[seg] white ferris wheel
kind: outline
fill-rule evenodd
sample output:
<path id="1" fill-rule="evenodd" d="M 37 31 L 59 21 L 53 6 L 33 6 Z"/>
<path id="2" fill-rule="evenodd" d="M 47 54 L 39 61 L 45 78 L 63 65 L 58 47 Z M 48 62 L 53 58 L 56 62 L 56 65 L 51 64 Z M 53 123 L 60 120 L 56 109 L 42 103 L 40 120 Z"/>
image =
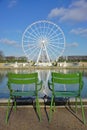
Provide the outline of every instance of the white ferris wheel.
<path id="1" fill-rule="evenodd" d="M 51 63 L 53 61 L 58 60 L 59 57 L 63 54 L 65 47 L 65 38 L 64 34 L 62 30 L 59 26 L 52 22 L 50 21 L 43 20 L 35 22 L 27 27 L 24 32 L 22 38 L 22 44 L 23 50 L 29 61 L 33 61 L 37 63 L 41 62 L 44 63 Z"/>

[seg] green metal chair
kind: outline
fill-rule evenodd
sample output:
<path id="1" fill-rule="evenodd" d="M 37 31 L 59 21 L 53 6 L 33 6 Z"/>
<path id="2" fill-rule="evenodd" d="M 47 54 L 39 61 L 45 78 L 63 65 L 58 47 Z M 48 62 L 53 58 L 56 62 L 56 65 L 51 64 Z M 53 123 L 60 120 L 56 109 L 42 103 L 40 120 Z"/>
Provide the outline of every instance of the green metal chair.
<path id="1" fill-rule="evenodd" d="M 27 99 L 26 97 L 29 97 L 33 99 L 35 97 L 36 104 L 35 109 L 36 107 L 36 111 L 38 115 L 40 122 L 41 120 L 41 114 L 39 101 L 38 92 L 41 90 L 42 86 L 42 81 L 39 81 L 38 78 L 38 73 L 21 74 L 9 73 L 8 73 L 8 83 L 7 83 L 9 91 L 10 91 L 10 96 L 8 100 L 8 106 L 6 116 L 6 123 L 7 123 L 9 118 L 9 114 L 11 109 L 10 107 L 11 107 L 10 101 L 12 100 L 15 111 L 16 111 L 17 103 L 17 99 L 21 98 L 19 99 L 21 99 L 25 97 L 25 99 Z M 23 87 L 30 87 L 30 90 L 29 88 L 27 89 L 22 90 L 21 88 Z"/>
<path id="2" fill-rule="evenodd" d="M 69 74 L 60 73 L 52 72 L 51 75 L 51 81 L 48 81 L 48 84 L 49 88 L 52 92 L 51 103 L 50 107 L 49 122 L 51 121 L 53 112 L 55 109 L 55 99 L 60 97 L 65 98 L 70 98 L 75 97 L 75 103 L 76 113 L 77 111 L 77 98 L 81 99 L 80 100 L 81 107 L 82 111 L 82 117 L 84 124 L 86 123 L 84 111 L 83 105 L 81 97 L 81 92 L 83 87 L 82 74 L 83 73 L 67 73 Z M 62 85 L 66 86 L 66 87 L 70 88 L 71 85 L 72 89 L 68 89 L 64 90 L 63 88 L 63 90 L 57 90 L 57 86 L 61 87 L 59 88 L 61 89 Z M 74 89 L 75 87 L 78 89 Z M 79 86 L 77 87 L 75 86 Z M 55 89 L 56 87 L 56 91 Z"/>

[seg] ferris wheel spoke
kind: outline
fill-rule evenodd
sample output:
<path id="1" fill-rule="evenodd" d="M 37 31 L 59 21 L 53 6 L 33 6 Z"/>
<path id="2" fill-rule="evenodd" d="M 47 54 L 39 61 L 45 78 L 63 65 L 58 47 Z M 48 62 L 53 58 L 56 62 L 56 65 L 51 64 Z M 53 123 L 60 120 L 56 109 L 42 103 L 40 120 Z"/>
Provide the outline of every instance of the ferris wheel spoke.
<path id="1" fill-rule="evenodd" d="M 60 27 L 54 23 L 50 21 L 43 20 L 39 21 L 38 21 L 32 24 L 26 28 L 26 29 L 23 34 L 22 41 L 22 45 L 25 55 L 29 58 L 27 59 L 32 59 L 37 62 L 39 62 L 42 57 L 42 59 L 43 63 L 44 61 L 49 62 L 52 60 L 56 60 L 60 55 L 62 55 L 63 52 L 65 48 L 65 39 L 64 34 Z"/>
<path id="2" fill-rule="evenodd" d="M 37 58 L 38 53 L 36 52 L 33 54 L 29 56 L 32 57 L 32 60 L 36 60 Z"/>
<path id="3" fill-rule="evenodd" d="M 36 38 L 38 37 L 37 28 L 36 30 L 36 25 L 34 25 L 31 29 L 34 34 L 35 34 Z"/>
<path id="4" fill-rule="evenodd" d="M 30 50 L 35 48 L 39 46 L 29 45 L 31 44 L 27 45 L 24 45 L 24 47 L 26 50 L 29 49 L 30 49 Z"/>
<path id="5" fill-rule="evenodd" d="M 57 39 L 59 38 L 59 40 L 62 36 L 63 38 L 63 33 L 56 30 L 57 31 L 53 32 L 50 36 L 49 34 L 50 41 L 52 39 L 58 38 Z"/>
<path id="6" fill-rule="evenodd" d="M 28 34 L 30 39 L 31 38 L 36 39 L 37 37 L 32 33 L 28 30 L 26 33 L 27 36 Z"/>
<path id="7" fill-rule="evenodd" d="M 27 42 L 25 39 L 24 44 L 29 44 L 27 43 L 31 44 L 36 42 L 37 41 L 32 41 L 28 40 Z"/>
<path id="8" fill-rule="evenodd" d="M 49 30 L 47 36 L 49 37 L 52 32 L 53 32 L 54 28 L 54 27 L 53 25 L 50 30 L 49 26 L 48 25 L 48 28 Z"/>
<path id="9" fill-rule="evenodd" d="M 51 41 L 49 42 L 49 46 L 56 46 L 56 48 L 59 44 L 60 47 L 60 45 L 59 41 L 53 41 L 55 42 Z"/>
<path id="10" fill-rule="evenodd" d="M 28 43 L 29 42 L 33 42 L 34 44 L 37 40 L 33 37 L 31 37 L 27 39 L 24 39 L 24 42 Z"/>
<path id="11" fill-rule="evenodd" d="M 33 46 L 37 46 L 36 42 L 38 41 L 24 41 L 24 45 L 29 45 L 29 43 L 32 47 L 33 44 Z"/>
<path id="12" fill-rule="evenodd" d="M 30 48 L 26 48 L 26 51 L 31 51 L 29 50 L 33 51 L 34 49 L 38 49 L 38 46 L 33 46 Z"/>
<path id="13" fill-rule="evenodd" d="M 45 27 L 44 32 L 44 36 L 47 37 L 48 35 L 48 34 L 52 28 L 50 28 L 50 24 L 46 23 L 45 22 L 45 26 L 44 29 Z"/>
<path id="14" fill-rule="evenodd" d="M 58 47 L 56 46 L 61 46 L 65 48 L 64 44 L 62 43 L 60 43 L 56 41 L 55 42 L 51 42 L 50 41 L 49 46 L 53 46 Z"/>
<path id="15" fill-rule="evenodd" d="M 29 51 L 33 49 L 38 48 L 38 46 L 33 46 L 27 45 L 29 46 L 24 46 L 25 51 Z"/>
<path id="16" fill-rule="evenodd" d="M 52 57 L 53 60 L 56 55 L 56 59 L 57 57 L 57 56 L 55 52 L 51 49 L 49 47 L 48 51 L 48 55 L 49 53 L 51 58 Z"/>
<path id="17" fill-rule="evenodd" d="M 43 36 L 43 23 L 40 23 L 38 27 L 39 31 L 40 31 L 40 35 Z"/>
<path id="18" fill-rule="evenodd" d="M 36 58 L 39 52 L 36 51 L 36 49 L 33 51 L 31 51 L 33 52 L 29 54 L 30 58 L 31 56 L 33 60 L 35 56 Z"/>
<path id="19" fill-rule="evenodd" d="M 45 22 L 43 22 L 43 29 L 42 33 L 43 37 L 47 37 L 46 36 L 48 32 L 47 27 L 47 23 Z"/>
<path id="20" fill-rule="evenodd" d="M 58 40 L 55 39 L 53 42 L 53 40 L 49 41 L 49 46 L 52 45 L 60 45 Z"/>
<path id="21" fill-rule="evenodd" d="M 46 38 L 49 32 L 50 28 L 50 26 L 49 28 L 50 24 L 45 23 L 45 25 L 44 29 L 45 27 L 44 31 L 44 35 Z"/>
<path id="22" fill-rule="evenodd" d="M 54 39 L 58 39 L 62 37 L 58 37 L 61 36 L 61 33 L 58 34 L 55 34 L 51 36 L 49 36 L 50 40 Z"/>
<path id="23" fill-rule="evenodd" d="M 56 54 L 55 47 L 54 49 L 51 45 L 49 48 L 49 50 L 51 50 L 56 56 Z M 58 54 L 58 51 L 57 52 Z"/>
<path id="24" fill-rule="evenodd" d="M 36 29 L 33 30 L 31 27 L 32 32 L 35 34 L 36 38 L 36 39 L 40 36 Z"/>
<path id="25" fill-rule="evenodd" d="M 58 46 L 53 49 L 57 50 L 61 50 L 65 48 L 61 47 Z"/>
<path id="26" fill-rule="evenodd" d="M 61 42 L 64 46 L 64 39 L 61 39 L 61 40 L 58 38 L 53 38 L 55 39 L 50 39 L 50 42 L 48 43 L 55 44 L 56 43 L 57 44 L 61 44 Z"/>
<path id="27" fill-rule="evenodd" d="M 37 51 L 37 48 L 32 48 L 31 50 L 27 49 L 26 52 L 29 51 L 30 52 L 29 56 L 30 56 L 35 53 L 36 51 L 37 53 L 36 49 Z"/>
<path id="28" fill-rule="evenodd" d="M 52 31 L 48 36 L 49 37 L 50 35 L 50 37 L 57 34 L 58 32 L 58 30 L 56 28 L 54 31 L 54 27 Z"/>
<path id="29" fill-rule="evenodd" d="M 37 38 L 41 37 L 41 34 L 39 28 L 40 30 L 40 22 L 33 27 L 35 28 L 37 35 L 38 33 Z"/>
<path id="30" fill-rule="evenodd" d="M 31 36 L 24 35 L 25 40 L 27 37 L 27 39 Z"/>
<path id="31" fill-rule="evenodd" d="M 51 47 L 49 49 L 52 51 L 55 56 L 56 56 L 56 52 L 58 54 L 59 51 L 55 52 L 57 51 L 54 51 L 55 49 Z"/>
<path id="32" fill-rule="evenodd" d="M 43 34 L 45 38 L 47 36 L 45 35 L 47 30 L 45 21 L 43 24 L 44 24 L 43 27 Z"/>
<path id="33" fill-rule="evenodd" d="M 50 45 L 56 49 L 60 48 L 61 49 L 65 48 L 64 47 L 63 45 L 63 47 L 59 46 L 60 44 L 57 45 L 57 46 L 53 44 Z M 62 44 L 61 43 L 61 45 L 62 45 Z"/>
<path id="34" fill-rule="evenodd" d="M 24 44 L 24 47 L 32 47 L 36 45 L 34 44 L 29 44 L 31 43 L 27 44 Z"/>
<path id="35" fill-rule="evenodd" d="M 42 39 L 44 35 L 43 34 L 43 27 L 41 27 L 41 24 L 39 28 L 40 36 Z"/>
<path id="36" fill-rule="evenodd" d="M 58 37 L 62 34 L 60 33 L 56 30 L 53 32 L 51 32 L 53 33 L 47 36 L 51 39 L 54 39 L 55 37 L 60 38 Z M 59 34 L 59 35 L 58 36 L 58 34 Z"/>
<path id="37" fill-rule="evenodd" d="M 37 38 L 34 34 L 28 31 L 27 33 L 30 35 L 30 38 L 36 40 Z"/>
<path id="38" fill-rule="evenodd" d="M 41 37 L 40 31 L 38 30 L 37 26 L 33 27 L 35 28 L 37 35 L 37 40 L 40 36 Z"/>
<path id="39" fill-rule="evenodd" d="M 28 38 L 24 38 L 24 41 L 36 41 L 36 38 L 29 36 Z"/>
<path id="40" fill-rule="evenodd" d="M 59 51 L 58 49 L 51 46 L 50 47 L 49 49 L 51 49 L 55 55 L 59 55 L 61 51 L 61 48 Z"/>
<path id="41" fill-rule="evenodd" d="M 55 58 L 55 54 L 51 51 L 50 50 L 48 54 L 50 54 L 50 58 L 51 60 Z"/>
<path id="42" fill-rule="evenodd" d="M 52 56 L 53 51 L 52 53 L 49 49 L 48 52 L 48 54 L 51 61 L 52 59 L 51 60 Z M 49 54 L 50 54 L 50 55 L 49 56 Z"/>
<path id="43" fill-rule="evenodd" d="M 31 36 L 27 36 L 27 33 L 24 37 L 25 41 L 27 39 L 32 40 L 36 40 L 37 36 L 36 38 Z"/>
<path id="44" fill-rule="evenodd" d="M 28 44 L 28 46 L 24 44 L 24 47 L 28 47 L 25 49 L 33 49 L 38 47 L 38 45 L 32 44 Z"/>

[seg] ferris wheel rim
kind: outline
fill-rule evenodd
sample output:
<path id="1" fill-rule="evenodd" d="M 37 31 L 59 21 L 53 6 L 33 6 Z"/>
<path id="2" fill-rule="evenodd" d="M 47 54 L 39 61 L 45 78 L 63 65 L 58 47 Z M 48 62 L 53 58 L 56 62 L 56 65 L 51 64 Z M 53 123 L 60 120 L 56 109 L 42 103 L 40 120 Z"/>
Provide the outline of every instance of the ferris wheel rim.
<path id="1" fill-rule="evenodd" d="M 41 20 L 37 21 L 28 26 L 25 30 L 22 36 L 22 47 L 24 52 L 27 58 L 28 56 L 24 48 L 23 41 L 25 35 L 28 29 L 30 29 L 30 28 L 38 23 L 47 23 L 53 25 L 59 30 L 60 30 L 60 31 L 63 36 L 64 44 L 63 43 L 64 46 L 61 52 L 57 57 L 56 59 L 57 61 L 58 57 L 60 57 L 63 53 L 65 49 L 65 36 L 63 30 L 56 24 L 51 21 L 45 20 Z"/>

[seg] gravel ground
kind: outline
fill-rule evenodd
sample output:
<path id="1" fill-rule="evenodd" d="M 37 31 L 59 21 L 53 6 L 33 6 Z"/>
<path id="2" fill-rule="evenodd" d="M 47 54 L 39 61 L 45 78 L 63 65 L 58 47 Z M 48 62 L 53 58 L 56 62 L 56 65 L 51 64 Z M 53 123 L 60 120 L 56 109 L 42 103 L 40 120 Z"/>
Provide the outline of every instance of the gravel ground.
<path id="1" fill-rule="evenodd" d="M 27 107 L 21 106 L 22 107 L 17 107 L 17 111 L 12 110 L 10 116 L 8 123 L 8 124 L 5 123 L 6 109 L 7 109 L 6 106 L 0 106 L 0 130 L 87 130 L 87 124 L 85 125 L 82 123 L 81 110 L 79 107 L 78 112 L 77 116 L 76 116 L 69 111 L 71 110 L 64 107 L 57 107 L 55 112 L 53 113 L 53 117 L 51 122 L 49 124 L 48 119 L 49 108 L 47 106 L 46 110 L 43 106 L 41 109 L 42 116 L 42 120 L 43 121 L 39 122 L 36 112 L 35 114 L 35 110 L 31 107 L 25 106 Z M 85 112 L 86 118 L 87 120 L 87 108 L 85 108 Z"/>

